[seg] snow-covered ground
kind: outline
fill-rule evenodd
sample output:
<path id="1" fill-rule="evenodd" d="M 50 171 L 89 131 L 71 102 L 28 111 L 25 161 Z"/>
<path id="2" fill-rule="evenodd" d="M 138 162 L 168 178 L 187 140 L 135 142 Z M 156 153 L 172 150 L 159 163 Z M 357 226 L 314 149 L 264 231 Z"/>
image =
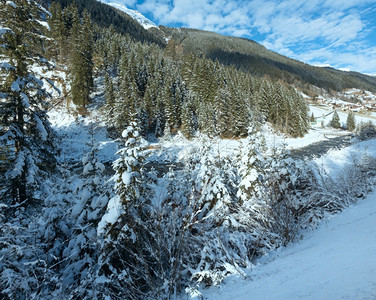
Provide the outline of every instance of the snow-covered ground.
<path id="1" fill-rule="evenodd" d="M 219 287 L 213 287 L 202 291 L 204 299 L 376 299 L 376 191 L 356 205 L 349 208 L 340 214 L 322 222 L 318 230 L 304 233 L 304 238 L 299 242 L 269 253 L 260 259 L 252 269 L 247 270 L 248 279 L 230 275 Z M 94 138 L 100 145 L 99 158 L 104 162 L 113 162 L 118 148 L 117 143 L 107 136 L 106 129 L 95 117 L 95 111 L 90 111 L 91 115 L 74 117 L 66 113 L 65 109 L 60 110 L 56 108 L 49 113 L 52 124 L 62 138 L 60 146 L 63 150 L 61 157 L 62 162 L 79 162 L 84 154 L 90 150 L 90 127 L 93 126 Z M 376 140 L 370 140 L 339 150 L 332 150 L 324 156 L 316 159 L 315 162 L 331 175 L 335 176 L 352 163 L 354 159 L 366 153 L 376 158 Z M 181 159 L 202 142 L 199 138 L 190 142 L 181 136 L 176 136 L 171 138 L 166 138 L 154 145 L 156 150 L 150 159 L 172 161 Z M 334 132 L 330 130 L 312 130 L 302 139 L 288 139 L 268 133 L 269 129 L 265 128 L 267 145 L 286 143 L 289 148 L 299 148 L 326 138 L 326 134 Z M 241 140 L 218 140 L 216 146 L 221 153 L 233 154 L 239 149 Z"/>
<path id="2" fill-rule="evenodd" d="M 233 275 L 227 278 L 222 285 L 202 291 L 204 299 L 322 299 L 376 299 L 376 190 L 355 205 L 336 215 L 322 222 L 317 230 L 305 232 L 305 237 L 298 242 L 271 252 L 260 259 L 252 269 L 247 270 L 248 279 Z M 354 160 L 365 154 L 376 158 L 376 139 L 358 143 L 346 148 L 338 150 L 332 150 L 326 155 L 315 160 L 327 173 L 334 177 L 339 176 L 345 168 L 350 166 Z"/>
<path id="3" fill-rule="evenodd" d="M 347 209 L 342 213 L 322 223 L 318 229 L 306 235 L 302 241 L 264 256 L 254 268 L 248 271 L 248 279 L 243 279 L 235 276 L 229 277 L 221 287 L 213 287 L 203 292 L 204 299 L 290 299 L 376 299 L 376 191 L 354 206 Z"/>
<path id="4" fill-rule="evenodd" d="M 62 151 L 59 159 L 64 163 L 75 163 L 80 162 L 82 158 L 91 148 L 90 142 L 93 134 L 94 141 L 99 144 L 99 149 L 98 158 L 104 163 L 108 162 L 112 163 L 115 159 L 115 154 L 119 148 L 115 141 L 108 137 L 106 129 L 101 122 L 92 117 L 85 117 L 79 116 L 75 117 L 72 115 L 67 113 L 65 108 L 61 109 L 54 109 L 49 112 L 50 121 L 53 127 L 61 138 L 61 140 L 58 146 Z"/>

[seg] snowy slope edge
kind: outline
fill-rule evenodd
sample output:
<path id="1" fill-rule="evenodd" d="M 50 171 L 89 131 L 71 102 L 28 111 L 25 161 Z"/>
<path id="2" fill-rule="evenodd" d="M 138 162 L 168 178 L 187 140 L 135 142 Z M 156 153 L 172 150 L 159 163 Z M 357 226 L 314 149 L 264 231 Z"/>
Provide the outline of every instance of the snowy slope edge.
<path id="1" fill-rule="evenodd" d="M 146 29 L 148 29 L 154 27 L 158 27 L 157 25 L 150 20 L 148 19 L 139 12 L 128 8 L 123 5 L 116 3 L 105 3 L 125 13 L 131 17 L 138 22 Z"/>

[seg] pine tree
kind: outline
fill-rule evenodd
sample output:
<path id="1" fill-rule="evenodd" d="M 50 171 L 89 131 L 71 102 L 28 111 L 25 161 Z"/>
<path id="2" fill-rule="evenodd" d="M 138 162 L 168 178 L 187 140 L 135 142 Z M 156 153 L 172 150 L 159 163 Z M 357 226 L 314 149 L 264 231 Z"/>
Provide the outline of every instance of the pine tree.
<path id="1" fill-rule="evenodd" d="M 313 111 L 310 119 L 310 122 L 315 122 L 315 117 Z"/>
<path id="2" fill-rule="evenodd" d="M 346 122 L 346 126 L 347 130 L 352 131 L 356 128 L 355 118 L 354 113 L 350 110 L 348 114 Z"/>
<path id="3" fill-rule="evenodd" d="M 231 130 L 230 125 L 234 123 L 235 122 L 230 122 L 230 107 L 229 107 L 232 101 L 230 93 L 227 90 L 223 89 L 219 89 L 215 98 L 215 103 L 214 101 L 215 108 L 216 130 L 219 136 L 222 137 L 229 137 L 230 135 Z"/>
<path id="4" fill-rule="evenodd" d="M 90 15 L 85 10 L 83 17 L 83 23 L 81 26 L 77 9 L 74 9 L 72 19 L 73 25 L 71 30 L 72 48 L 70 66 L 71 92 L 73 102 L 78 108 L 79 112 L 84 113 L 90 100 L 90 93 L 93 87 L 93 69 L 92 54 L 93 34 L 92 23 L 90 19 Z"/>
<path id="5" fill-rule="evenodd" d="M 239 169 L 239 173 L 241 180 L 239 184 L 239 189 L 237 195 L 241 203 L 246 203 L 255 199 L 262 199 L 264 191 L 263 188 L 264 175 L 265 160 L 263 152 L 264 148 L 264 140 L 261 134 L 256 132 L 255 128 L 251 127 L 249 129 L 249 134 L 242 147 L 240 155 Z"/>
<path id="6" fill-rule="evenodd" d="M 334 110 L 333 116 L 331 121 L 331 125 L 332 127 L 337 129 L 340 128 L 341 125 L 340 120 L 340 119 L 336 110 Z"/>
<path id="7" fill-rule="evenodd" d="M 1 80 L 3 101 L 0 102 L 1 121 L 0 138 L 2 143 L 13 148 L 15 152 L 8 165 L 7 177 L 11 185 L 11 198 L 16 202 L 22 202 L 32 198 L 32 189 L 37 186 L 40 175 L 52 168 L 54 163 L 52 140 L 52 131 L 46 113 L 47 104 L 46 99 L 50 96 L 43 88 L 43 83 L 31 69 L 32 64 L 43 67 L 43 59 L 31 46 L 35 41 L 35 37 L 40 38 L 43 31 L 39 22 L 40 6 L 33 1 L 19 0 L 3 4 L 0 11 L 1 21 L 0 26 L 7 28 L 6 33 L 0 36 L 3 45 L 0 49 L 2 55 L 8 62 L 0 64 L 4 75 Z"/>
<path id="8" fill-rule="evenodd" d="M 144 273 L 150 272 L 148 264 L 145 260 L 144 253 L 150 254 L 149 243 L 152 239 L 149 234 L 148 223 L 152 221 L 151 210 L 151 192 L 148 184 L 153 180 L 144 170 L 145 151 L 147 144 L 141 137 L 139 127 L 136 122 L 131 122 L 129 126 L 123 131 L 122 135 L 125 140 L 125 147 L 118 152 L 119 158 L 115 161 L 113 166 L 115 171 L 114 179 L 116 196 L 109 200 L 106 214 L 103 217 L 98 227 L 98 234 L 106 238 L 102 248 L 101 269 L 101 275 L 106 276 L 111 284 L 108 289 L 118 296 L 128 298 L 135 290 L 135 288 L 141 288 L 143 284 L 147 284 L 143 280 L 149 275 Z M 119 294 L 120 291 L 125 294 Z"/>
<path id="9" fill-rule="evenodd" d="M 115 124 L 114 120 L 115 100 L 116 102 L 114 88 L 112 80 L 108 74 L 109 73 L 106 73 L 105 78 L 105 100 L 106 98 L 105 111 L 107 120 L 111 125 Z"/>
<path id="10" fill-rule="evenodd" d="M 71 287 L 69 293 L 76 298 L 85 298 L 85 295 L 91 298 L 90 295 L 95 290 L 93 277 L 95 276 L 99 253 L 98 249 L 100 245 L 97 233 L 97 227 L 100 220 L 104 213 L 108 200 L 109 193 L 106 190 L 106 186 L 103 178 L 105 167 L 98 159 L 98 145 L 94 140 L 94 132 L 92 126 L 90 132 L 92 138 L 89 144 L 91 148 L 90 152 L 86 153 L 82 159 L 83 170 L 81 175 L 82 182 L 76 192 L 75 202 L 70 212 L 70 216 L 74 222 L 73 229 L 67 245 L 63 253 L 65 265 L 62 275 L 62 281 Z"/>
<path id="11" fill-rule="evenodd" d="M 51 17 L 49 19 L 50 32 L 49 34 L 54 40 L 53 44 L 55 44 L 51 46 L 51 55 L 61 62 L 65 58 L 67 47 L 65 40 L 67 38 L 65 25 L 64 23 L 62 9 L 60 3 L 52 2 L 49 9 L 51 13 Z"/>

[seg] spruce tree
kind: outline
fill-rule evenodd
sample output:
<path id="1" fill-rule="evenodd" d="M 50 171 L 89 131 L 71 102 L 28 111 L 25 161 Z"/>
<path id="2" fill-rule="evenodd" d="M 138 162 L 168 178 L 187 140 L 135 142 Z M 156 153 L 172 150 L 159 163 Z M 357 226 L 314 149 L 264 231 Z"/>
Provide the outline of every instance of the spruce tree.
<path id="1" fill-rule="evenodd" d="M 0 125 L 0 141 L 7 146 L 15 150 L 9 162 L 6 175 L 10 185 L 11 197 L 14 202 L 23 202 L 33 197 L 33 188 L 37 187 L 41 174 L 53 168 L 54 162 L 52 139 L 53 134 L 46 113 L 47 105 L 46 101 L 50 96 L 43 87 L 43 83 L 33 71 L 31 65 L 38 65 L 42 68 L 45 61 L 31 46 L 35 43 L 35 38 L 40 39 L 44 30 L 39 22 L 40 6 L 34 1 L 18 0 L 1 3 L 0 16 L 0 26 L 7 29 L 5 33 L 0 36 L 2 47 L 0 47 L 1 55 L 6 62 L 1 64 L 2 75 L 1 82 L 1 92 L 0 110 L 1 114 Z"/>
<path id="2" fill-rule="evenodd" d="M 154 179 L 144 170 L 146 142 L 141 138 L 139 125 L 131 121 L 129 126 L 123 131 L 122 135 L 125 140 L 125 147 L 118 152 L 119 157 L 113 164 L 115 172 L 114 179 L 116 196 L 109 201 L 106 213 L 100 222 L 98 228 L 98 233 L 105 238 L 101 251 L 102 256 L 100 260 L 101 267 L 100 275 L 108 278 L 101 283 L 111 283 L 104 288 L 122 298 L 134 298 L 130 296 L 137 288 L 142 288 L 149 283 L 144 281 L 145 277 L 152 276 L 149 269 L 150 265 L 145 258 L 151 258 L 149 244 L 153 239 L 150 235 L 148 223 L 152 221 L 152 205 L 151 200 L 152 196 L 149 185 Z"/>
<path id="3" fill-rule="evenodd" d="M 352 131 L 356 128 L 355 118 L 354 113 L 350 110 L 348 114 L 346 122 L 346 126 L 347 130 Z"/>
<path id="4" fill-rule="evenodd" d="M 71 32 L 72 46 L 70 65 L 71 93 L 73 102 L 78 108 L 79 112 L 84 113 L 89 102 L 90 98 L 90 93 L 93 87 L 93 69 L 92 54 L 93 34 L 92 23 L 90 19 L 90 16 L 85 10 L 83 18 L 83 23 L 81 26 L 77 9 L 74 9 L 72 19 L 73 24 Z"/>
<path id="5" fill-rule="evenodd" d="M 315 119 L 313 111 L 310 119 L 310 122 L 315 122 Z"/>
<path id="6" fill-rule="evenodd" d="M 111 126 L 115 124 L 114 120 L 114 116 L 115 102 L 116 101 L 115 96 L 114 88 L 112 80 L 108 74 L 109 73 L 106 73 L 105 78 L 105 97 L 106 101 L 105 108 L 106 117 Z"/>
<path id="7" fill-rule="evenodd" d="M 340 119 L 336 110 L 334 110 L 333 116 L 331 122 L 331 126 L 336 129 L 340 128 L 341 125 L 340 120 Z"/>
<path id="8" fill-rule="evenodd" d="M 52 2 L 49 9 L 51 13 L 51 17 L 49 18 L 49 22 L 50 30 L 49 34 L 53 39 L 53 43 L 51 46 L 50 53 L 54 58 L 60 62 L 64 59 L 65 53 L 67 48 L 65 40 L 67 38 L 65 25 L 64 23 L 62 9 L 60 3 Z"/>

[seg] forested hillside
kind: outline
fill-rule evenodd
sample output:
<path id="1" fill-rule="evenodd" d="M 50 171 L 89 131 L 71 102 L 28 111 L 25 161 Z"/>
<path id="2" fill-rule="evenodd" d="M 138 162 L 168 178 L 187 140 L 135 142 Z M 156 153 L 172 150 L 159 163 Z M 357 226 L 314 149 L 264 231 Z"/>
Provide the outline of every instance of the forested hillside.
<path id="1" fill-rule="evenodd" d="M 312 228 L 327 215 L 339 212 L 367 193 L 372 185 L 373 159 L 366 155 L 353 162 L 350 175 L 338 183 L 317 166 L 292 160 L 284 147 L 266 144 L 261 128 L 268 128 L 295 137 L 304 135 L 308 129 L 308 107 L 301 95 L 285 81 L 256 76 L 220 62 L 182 51 L 179 45 L 171 43 L 166 47 L 150 40 L 144 31 L 122 31 L 111 23 L 98 21 L 94 2 L 77 1 L 66 6 L 54 1 L 45 7 L 32 0 L 0 1 L 0 299 L 173 299 L 185 293 L 194 297 L 205 286 L 220 284 L 228 274 L 241 274 L 266 252 L 297 240 L 307 228 Z M 226 137 L 239 144 L 229 151 L 220 145 Z M 172 147 L 175 137 L 184 144 Z M 162 142 L 170 139 L 165 148 Z"/>
<path id="2" fill-rule="evenodd" d="M 166 130 L 174 132 L 181 129 L 188 138 L 198 132 L 206 133 L 211 136 L 232 137 L 245 137 L 250 122 L 257 124 L 268 121 L 279 130 L 295 136 L 301 136 L 306 132 L 308 124 L 307 107 L 302 97 L 290 87 L 270 80 L 257 78 L 231 67 L 226 67 L 217 62 L 191 55 L 177 55 L 175 48 L 168 47 L 164 49 L 155 44 L 140 43 L 129 37 L 116 32 L 113 28 L 90 27 L 90 14 L 85 10 L 81 24 L 78 20 L 79 11 L 72 5 L 62 10 L 61 5 L 51 4 L 50 34 L 57 42 L 50 46 L 49 56 L 54 60 L 68 62 L 71 81 L 71 96 L 73 103 L 83 110 L 89 102 L 89 92 L 92 86 L 92 73 L 93 67 L 97 74 L 106 78 L 106 102 L 105 110 L 110 124 L 120 132 L 127 126 L 132 118 L 140 124 L 143 134 L 154 133 L 160 137 Z"/>
<path id="3" fill-rule="evenodd" d="M 181 28 L 181 29 L 162 27 L 160 28 L 168 35 L 173 37 L 170 42 L 184 49 L 184 53 L 191 53 L 200 54 L 226 65 L 233 65 L 238 69 L 256 76 L 262 76 L 267 75 L 276 80 L 281 79 L 289 83 L 309 90 L 309 85 L 313 85 L 328 90 L 340 91 L 346 88 L 358 88 L 372 91 L 376 91 L 376 78 L 355 72 L 345 72 L 329 68 L 325 68 L 315 67 L 289 58 L 268 50 L 254 41 L 242 38 L 232 37 L 199 30 Z"/>

